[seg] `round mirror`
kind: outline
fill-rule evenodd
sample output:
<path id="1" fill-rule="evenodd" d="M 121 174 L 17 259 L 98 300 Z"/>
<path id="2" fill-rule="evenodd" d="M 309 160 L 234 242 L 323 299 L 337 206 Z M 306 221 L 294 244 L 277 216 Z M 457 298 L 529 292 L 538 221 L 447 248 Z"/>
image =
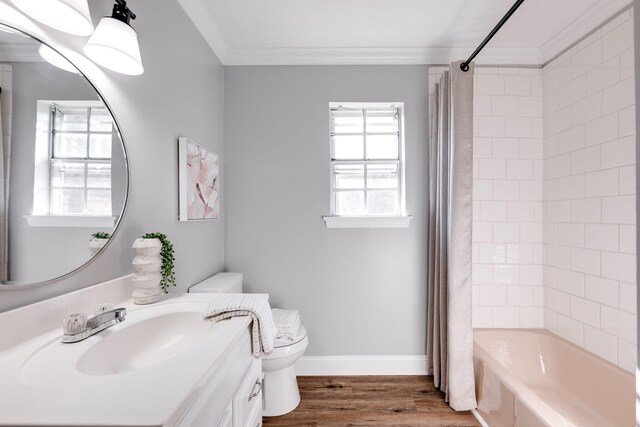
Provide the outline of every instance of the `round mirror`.
<path id="1" fill-rule="evenodd" d="M 126 203 L 128 184 L 126 152 L 114 118 L 95 87 L 69 62 L 54 50 L 35 39 L 12 28 L 0 24 L 0 138 L 3 161 L 0 166 L 0 283 L 12 285 L 42 283 L 61 277 L 82 267 L 106 245 L 118 224 Z"/>

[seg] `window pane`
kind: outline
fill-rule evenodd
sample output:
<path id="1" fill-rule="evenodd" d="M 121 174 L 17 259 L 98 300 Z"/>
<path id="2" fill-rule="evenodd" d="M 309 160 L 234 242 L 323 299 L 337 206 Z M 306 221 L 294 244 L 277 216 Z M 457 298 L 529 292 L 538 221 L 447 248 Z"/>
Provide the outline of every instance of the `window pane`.
<path id="1" fill-rule="evenodd" d="M 398 165 L 367 165 L 367 188 L 398 188 Z"/>
<path id="2" fill-rule="evenodd" d="M 398 114 L 396 109 L 390 109 L 388 110 L 367 110 L 366 121 L 366 129 L 367 133 L 381 133 L 398 132 Z"/>
<path id="3" fill-rule="evenodd" d="M 109 112 L 104 108 L 91 108 L 90 131 L 94 132 L 101 131 L 112 131 L 112 118 Z"/>
<path id="4" fill-rule="evenodd" d="M 57 130 L 86 131 L 88 124 L 88 108 L 75 108 L 61 107 L 56 110 L 54 128 Z"/>
<path id="5" fill-rule="evenodd" d="M 398 139 L 397 135 L 367 135 L 367 159 L 398 159 Z"/>
<path id="6" fill-rule="evenodd" d="M 51 196 L 51 212 L 54 214 L 64 215 L 65 214 L 80 214 L 84 213 L 84 189 L 68 189 L 53 189 Z"/>
<path id="7" fill-rule="evenodd" d="M 53 187 L 84 187 L 85 183 L 84 175 L 85 173 L 85 167 L 84 163 L 69 163 L 53 162 L 51 171 L 52 183 Z"/>
<path id="8" fill-rule="evenodd" d="M 334 110 L 331 112 L 333 121 L 333 133 L 363 133 L 363 110 Z"/>
<path id="9" fill-rule="evenodd" d="M 398 204 L 397 191 L 369 191 L 367 194 L 368 203 L 367 204 L 367 213 L 374 215 L 398 215 Z"/>
<path id="10" fill-rule="evenodd" d="M 91 214 L 104 215 L 112 215 L 111 206 L 111 190 L 91 190 L 91 189 L 87 191 L 87 213 Z"/>
<path id="11" fill-rule="evenodd" d="M 88 164 L 87 186 L 94 188 L 111 188 L 111 164 Z"/>
<path id="12" fill-rule="evenodd" d="M 91 134 L 90 137 L 89 156 L 92 158 L 104 158 L 108 159 L 111 158 L 112 140 L 112 134 Z"/>
<path id="13" fill-rule="evenodd" d="M 86 150 L 87 138 L 86 134 L 74 134 L 56 133 L 54 139 L 54 157 L 63 158 L 85 158 L 87 154 Z"/>
<path id="14" fill-rule="evenodd" d="M 335 188 L 342 189 L 364 189 L 364 165 L 335 165 L 334 168 L 335 184 Z"/>
<path id="15" fill-rule="evenodd" d="M 349 135 L 345 136 L 333 136 L 334 152 L 334 159 L 363 159 L 364 153 L 364 148 L 363 137 L 360 135 Z"/>
<path id="16" fill-rule="evenodd" d="M 364 212 L 364 191 L 341 191 L 335 193 L 336 197 L 335 203 L 336 205 L 336 213 L 339 215 L 362 215 Z"/>

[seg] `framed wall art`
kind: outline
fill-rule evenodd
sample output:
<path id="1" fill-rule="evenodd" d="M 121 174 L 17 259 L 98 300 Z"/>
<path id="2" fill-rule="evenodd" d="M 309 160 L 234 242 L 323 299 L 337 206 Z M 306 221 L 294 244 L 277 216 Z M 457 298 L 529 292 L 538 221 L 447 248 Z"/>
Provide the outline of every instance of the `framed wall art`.
<path id="1" fill-rule="evenodd" d="M 180 221 L 214 220 L 219 219 L 219 177 L 220 163 L 218 154 L 185 137 L 179 137 L 179 200 L 180 208 L 179 217 Z"/>

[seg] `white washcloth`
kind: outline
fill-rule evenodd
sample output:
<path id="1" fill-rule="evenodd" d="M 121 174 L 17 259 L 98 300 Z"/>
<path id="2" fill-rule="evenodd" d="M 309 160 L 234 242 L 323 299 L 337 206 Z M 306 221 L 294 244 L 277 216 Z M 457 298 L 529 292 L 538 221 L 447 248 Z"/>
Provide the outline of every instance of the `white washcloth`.
<path id="1" fill-rule="evenodd" d="M 300 325 L 300 317 L 298 311 L 294 310 L 289 310 L 275 309 L 275 308 L 271 310 L 272 312 L 273 318 L 277 328 L 276 340 L 280 342 L 289 342 L 294 341 L 298 332 Z"/>
<path id="2" fill-rule="evenodd" d="M 254 357 L 260 358 L 263 353 L 268 354 L 272 352 L 274 347 L 274 341 L 277 333 L 277 329 L 272 316 L 267 294 L 222 294 L 209 306 L 204 316 L 205 319 L 210 318 L 215 322 L 232 317 L 243 316 L 250 316 L 252 319 L 252 345 Z"/>

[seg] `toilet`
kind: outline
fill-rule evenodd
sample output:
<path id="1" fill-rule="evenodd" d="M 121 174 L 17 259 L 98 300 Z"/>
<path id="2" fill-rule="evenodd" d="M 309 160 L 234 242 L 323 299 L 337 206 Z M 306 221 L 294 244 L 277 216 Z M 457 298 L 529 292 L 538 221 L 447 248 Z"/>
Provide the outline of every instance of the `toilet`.
<path id="1" fill-rule="evenodd" d="M 302 356 L 308 345 L 308 340 L 305 327 L 301 324 L 297 335 L 292 342 L 284 344 L 276 342 L 272 353 L 262 357 L 262 367 L 264 376 L 263 385 L 263 416 L 278 416 L 286 414 L 294 410 L 300 402 L 300 396 L 294 369 L 295 362 Z M 239 273 L 219 273 L 189 288 L 189 293 L 243 293 L 243 275 Z"/>

